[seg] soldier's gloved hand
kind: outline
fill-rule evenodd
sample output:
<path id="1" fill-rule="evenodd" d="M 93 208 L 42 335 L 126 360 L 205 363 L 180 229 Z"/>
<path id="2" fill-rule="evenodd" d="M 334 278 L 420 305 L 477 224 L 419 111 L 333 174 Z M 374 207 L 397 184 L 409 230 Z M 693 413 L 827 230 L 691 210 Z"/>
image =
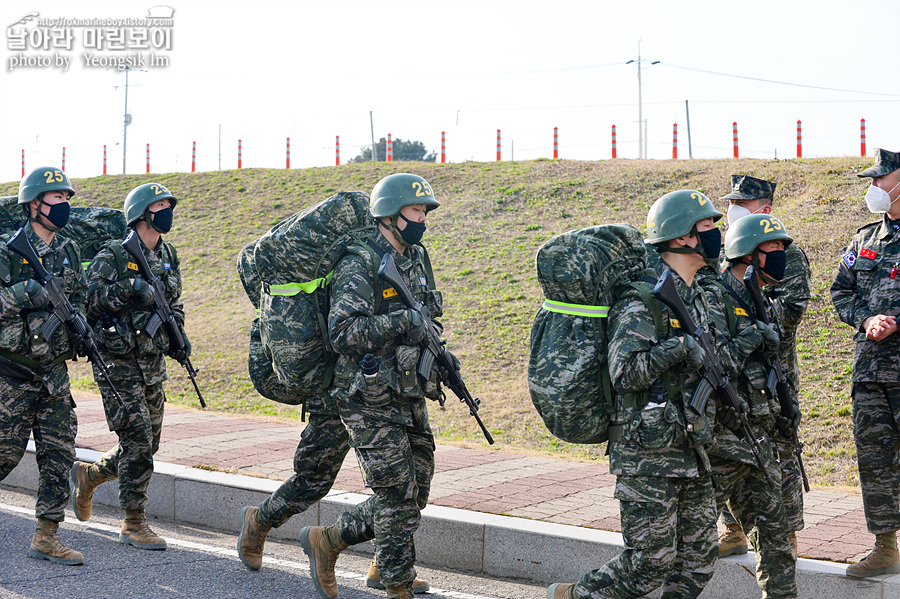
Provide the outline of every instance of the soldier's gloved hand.
<path id="1" fill-rule="evenodd" d="M 687 372 L 694 372 L 700 369 L 707 359 L 704 350 L 691 335 L 685 335 L 683 343 L 685 350 L 684 362 Z"/>
<path id="2" fill-rule="evenodd" d="M 155 294 L 155 288 L 142 278 L 135 278 L 132 286 L 133 290 L 133 294 L 132 298 L 135 304 L 142 307 L 148 306 L 153 302 Z"/>
<path id="3" fill-rule="evenodd" d="M 417 344 L 425 338 L 427 331 L 427 324 L 421 313 L 417 310 L 413 309 L 408 309 L 407 314 L 409 321 L 409 327 L 403 335 L 404 342 L 411 345 Z"/>
<path id="4" fill-rule="evenodd" d="M 174 359 L 179 362 L 183 362 L 190 357 L 192 350 L 191 344 L 187 336 L 182 330 L 182 334 L 184 342 L 184 350 L 175 350 L 171 351 L 169 355 Z"/>
<path id="5" fill-rule="evenodd" d="M 447 349 L 446 354 L 450 360 L 452 368 L 458 373 L 461 366 L 460 362 L 457 357 L 448 350 Z M 438 369 L 441 380 L 444 381 L 448 380 L 450 374 L 449 370 L 441 365 L 438 365 Z"/>
<path id="6" fill-rule="evenodd" d="M 790 415 L 786 416 L 782 414 L 776 415 L 776 424 L 780 432 L 786 437 L 790 438 L 798 430 L 802 417 L 800 410 L 798 405 L 792 402 Z"/>
<path id="7" fill-rule="evenodd" d="M 756 326 L 762 338 L 764 346 L 764 352 L 767 357 L 776 356 L 780 342 L 780 337 L 778 331 L 772 326 L 757 320 Z"/>
<path id="8" fill-rule="evenodd" d="M 49 303 L 49 295 L 45 288 L 37 281 L 33 279 L 22 280 L 11 286 L 15 307 L 20 310 L 27 309 L 42 309 Z"/>
<path id="9" fill-rule="evenodd" d="M 738 409 L 728 404 L 723 400 L 717 400 L 717 412 L 716 417 L 718 422 L 722 423 L 727 428 L 733 431 L 739 431 L 741 423 L 740 416 L 749 412 L 749 407 L 745 400 L 738 395 Z"/>

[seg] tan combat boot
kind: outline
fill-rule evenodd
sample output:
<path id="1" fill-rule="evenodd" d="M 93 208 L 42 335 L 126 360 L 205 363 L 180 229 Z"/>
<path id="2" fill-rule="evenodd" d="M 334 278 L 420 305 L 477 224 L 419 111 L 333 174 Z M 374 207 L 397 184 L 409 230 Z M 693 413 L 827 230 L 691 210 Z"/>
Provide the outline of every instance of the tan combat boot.
<path id="1" fill-rule="evenodd" d="M 383 590 L 385 589 L 384 583 L 381 580 L 376 560 L 373 558 L 369 569 L 367 575 L 366 583 L 368 587 Z M 416 577 L 412 583 L 413 591 L 416 594 L 427 593 L 430 589 L 430 584 L 426 581 Z"/>
<path id="2" fill-rule="evenodd" d="M 84 565 L 83 553 L 65 547 L 56 535 L 60 523 L 46 519 L 40 518 L 28 552 L 29 558 L 44 559 L 65 565 Z"/>
<path id="3" fill-rule="evenodd" d="M 548 587 L 546 598 L 549 599 L 574 599 L 574 589 L 576 585 L 575 583 L 556 583 Z"/>
<path id="4" fill-rule="evenodd" d="M 249 569 L 255 571 L 261 569 L 263 554 L 263 548 L 268 533 L 272 528 L 260 522 L 259 517 L 259 509 L 254 506 L 248 506 L 242 509 L 242 526 L 237 545 L 238 554 L 243 564 Z"/>
<path id="5" fill-rule="evenodd" d="M 719 536 L 719 558 L 730 556 L 746 554 L 748 551 L 748 541 L 740 525 L 735 523 L 726 524 L 726 530 Z"/>
<path id="6" fill-rule="evenodd" d="M 900 554 L 897 542 L 896 532 L 876 535 L 875 548 L 862 560 L 847 567 L 846 575 L 856 577 L 866 577 L 887 574 L 900 573 Z"/>
<path id="7" fill-rule="evenodd" d="M 412 583 L 408 583 L 403 585 L 394 587 L 390 586 L 386 587 L 387 595 L 388 599 L 413 599 L 414 595 Z"/>
<path id="8" fill-rule="evenodd" d="M 159 536 L 150 529 L 145 513 L 143 509 L 136 510 L 125 510 L 125 518 L 123 522 L 119 537 L 119 543 L 128 544 L 138 548 L 152 550 L 165 550 L 167 546 L 166 540 Z"/>
<path id="9" fill-rule="evenodd" d="M 108 480 L 100 476 L 98 467 L 94 464 L 76 461 L 70 471 L 70 479 L 72 506 L 76 516 L 81 521 L 88 521 L 92 513 L 92 497 L 95 490 L 99 485 Z"/>
<path id="10" fill-rule="evenodd" d="M 309 560 L 311 578 L 319 594 L 322 599 L 336 599 L 338 595 L 338 590 L 334 568 L 337 559 L 340 553 L 349 546 L 340 538 L 340 534 L 336 527 L 333 525 L 329 527 L 316 526 L 303 528 L 300 533 L 300 539 L 301 545 Z"/>

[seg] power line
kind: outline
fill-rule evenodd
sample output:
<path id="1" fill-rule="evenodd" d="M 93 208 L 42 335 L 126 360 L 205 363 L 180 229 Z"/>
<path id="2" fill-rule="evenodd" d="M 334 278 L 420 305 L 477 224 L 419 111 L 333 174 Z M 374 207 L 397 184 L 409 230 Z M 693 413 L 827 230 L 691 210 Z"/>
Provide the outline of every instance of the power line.
<path id="1" fill-rule="evenodd" d="M 668 63 L 661 63 L 665 66 L 669 66 L 674 68 L 697 72 L 727 77 L 743 79 L 775 84 L 822 90 L 871 95 L 875 95 L 895 97 L 900 97 L 900 94 L 889 94 L 878 92 L 870 92 L 826 87 L 795 83 L 767 79 L 719 72 Z"/>

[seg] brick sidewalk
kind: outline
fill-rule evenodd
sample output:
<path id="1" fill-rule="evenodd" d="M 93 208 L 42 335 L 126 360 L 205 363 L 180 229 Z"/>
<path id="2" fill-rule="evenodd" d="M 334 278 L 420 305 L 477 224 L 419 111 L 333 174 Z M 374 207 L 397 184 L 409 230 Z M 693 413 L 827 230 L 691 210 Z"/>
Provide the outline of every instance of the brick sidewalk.
<path id="1" fill-rule="evenodd" d="M 437 445 L 436 468 L 429 504 L 620 532 L 618 501 L 613 498 L 615 480 L 605 464 L 594 464 L 531 456 L 504 451 Z M 166 409 L 160 450 L 154 458 L 160 461 L 187 466 L 208 466 L 237 473 L 284 480 L 293 473 L 293 456 L 302 428 L 298 425 L 193 410 L 169 404 Z M 815 491 L 805 495 L 805 529 L 797 534 L 801 557 L 838 562 L 856 561 L 873 546 L 874 537 L 866 531 L 861 496 Z M 75 446 L 104 452 L 117 442 L 117 436 L 108 430 L 99 396 L 80 393 L 76 395 L 79 428 Z M 334 485 L 335 490 L 366 493 L 355 457 L 351 450 Z"/>

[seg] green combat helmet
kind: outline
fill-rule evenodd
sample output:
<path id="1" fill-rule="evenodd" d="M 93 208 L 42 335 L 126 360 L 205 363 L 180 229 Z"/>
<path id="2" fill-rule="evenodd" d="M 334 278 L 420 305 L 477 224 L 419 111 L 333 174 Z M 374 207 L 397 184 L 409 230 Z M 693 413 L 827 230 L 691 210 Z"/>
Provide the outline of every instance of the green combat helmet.
<path id="1" fill-rule="evenodd" d="M 176 205 L 178 200 L 164 185 L 157 183 L 148 183 L 139 186 L 130 191 L 125 200 L 124 207 L 126 222 L 127 226 L 133 226 L 146 212 L 150 205 L 161 200 L 169 199 L 173 209 Z"/>
<path id="2" fill-rule="evenodd" d="M 18 204 L 27 204 L 31 202 L 43 193 L 51 191 L 66 191 L 70 193 L 70 198 L 75 195 L 75 191 L 71 184 L 69 179 L 65 172 L 55 167 L 39 167 L 30 172 L 27 176 L 22 179 L 19 186 L 18 195 Z"/>
<path id="3" fill-rule="evenodd" d="M 703 193 L 692 190 L 678 190 L 664 195 L 655 201 L 649 210 L 647 221 L 646 242 L 654 245 L 684 236 L 692 233 L 697 222 L 710 217 L 717 221 L 724 215 L 716 209 L 710 199 Z"/>
<path id="4" fill-rule="evenodd" d="M 753 255 L 755 265 L 759 258 L 754 255 L 759 245 L 768 241 L 783 240 L 785 248 L 792 242 L 792 238 L 781 221 L 769 214 L 751 214 L 736 220 L 728 229 L 725 236 L 725 255 L 726 259 L 733 261 L 745 256 Z"/>
<path id="5" fill-rule="evenodd" d="M 411 205 L 425 204 L 427 213 L 441 205 L 435 198 L 433 191 L 429 183 L 420 176 L 407 173 L 398 173 L 383 178 L 375 186 L 371 194 L 369 210 L 374 218 L 391 217 L 397 216 L 403 207 Z"/>

